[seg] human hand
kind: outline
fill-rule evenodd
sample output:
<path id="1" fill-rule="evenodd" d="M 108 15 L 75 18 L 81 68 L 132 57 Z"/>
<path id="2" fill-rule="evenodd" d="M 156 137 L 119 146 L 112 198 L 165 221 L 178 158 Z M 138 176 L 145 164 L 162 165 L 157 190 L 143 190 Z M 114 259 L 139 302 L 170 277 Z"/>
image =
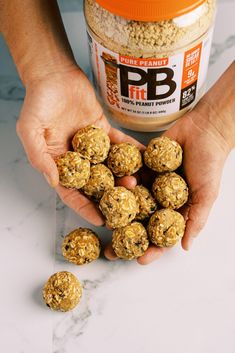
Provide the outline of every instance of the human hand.
<path id="1" fill-rule="evenodd" d="M 183 249 L 188 250 L 192 244 L 193 240 L 200 232 L 204 226 L 214 202 L 218 196 L 220 182 L 224 164 L 229 153 L 235 145 L 235 86 L 234 82 L 235 66 L 234 62 L 191 112 L 187 114 L 176 122 L 164 135 L 176 140 L 182 147 L 184 151 L 183 169 L 184 175 L 188 184 L 190 193 L 188 203 L 179 211 L 184 215 L 186 222 L 186 230 L 182 242 Z M 145 265 L 161 257 L 162 254 L 171 248 L 161 248 L 151 245 L 143 256 L 137 259 L 140 264 Z M 105 256 L 111 260 L 117 259 L 110 243 L 105 250 Z"/>
<path id="2" fill-rule="evenodd" d="M 184 151 L 183 171 L 188 184 L 190 192 L 188 204 L 183 207 L 181 211 L 187 221 L 185 234 L 182 240 L 182 246 L 185 250 L 189 249 L 194 239 L 200 232 L 204 226 L 214 202 L 218 195 L 221 177 L 225 161 L 232 148 L 235 148 L 235 86 L 234 82 L 235 66 L 234 61 L 217 82 L 195 107 L 192 111 L 179 120 L 165 135 L 177 140 L 181 145 Z M 147 264 L 158 258 L 169 249 L 165 248 L 161 249 L 151 245 L 145 255 L 138 259 L 138 263 Z"/>
<path id="3" fill-rule="evenodd" d="M 186 205 L 179 211 L 184 215 L 186 222 L 186 229 L 185 234 L 182 240 L 182 246 L 185 250 L 189 250 L 194 238 L 198 235 L 205 225 L 211 209 L 218 195 L 224 164 L 231 149 L 229 142 L 224 139 L 223 135 L 218 132 L 205 118 L 208 114 L 208 106 L 200 106 L 182 119 L 171 129 L 165 134 L 178 141 L 181 145 L 184 151 L 183 172 L 189 186 L 189 199 Z"/>
<path id="4" fill-rule="evenodd" d="M 189 250 L 193 240 L 203 228 L 205 224 L 213 204 L 216 199 L 218 194 L 221 176 L 226 158 L 230 150 L 230 146 L 216 130 L 205 121 L 203 126 L 202 119 L 198 114 L 207 115 L 206 107 L 205 110 L 196 109 L 186 115 L 164 134 L 165 135 L 175 140 L 182 146 L 184 153 L 183 165 L 182 166 L 184 176 L 188 184 L 190 193 L 188 202 L 180 211 L 184 216 L 186 221 L 186 229 L 185 234 L 182 240 L 182 246 L 185 250 Z M 160 248 L 153 245 L 150 246 L 144 255 L 136 260 L 141 264 L 148 264 L 157 259 L 170 248 Z M 106 256 L 112 260 L 117 258 L 112 248 L 110 243 L 105 252 Z"/>
<path id="5" fill-rule="evenodd" d="M 22 110 L 17 125 L 17 132 L 23 144 L 29 160 L 35 168 L 44 174 L 51 186 L 55 187 L 63 202 L 91 223 L 98 225 L 102 225 L 104 220 L 96 205 L 77 190 L 67 189 L 59 185 L 58 171 L 53 158 L 69 150 L 72 137 L 82 127 L 92 124 L 102 127 L 108 134 L 112 143 L 131 142 L 140 147 L 142 146 L 134 139 L 111 127 L 104 115 L 101 107 L 96 98 L 93 88 L 83 72 L 73 65 L 68 70 L 62 73 L 57 72 L 53 74 L 47 75 L 42 79 L 31 82 L 26 89 L 26 95 Z M 129 187 L 135 186 L 136 182 L 134 177 L 126 177 L 117 181 L 118 184 Z"/>

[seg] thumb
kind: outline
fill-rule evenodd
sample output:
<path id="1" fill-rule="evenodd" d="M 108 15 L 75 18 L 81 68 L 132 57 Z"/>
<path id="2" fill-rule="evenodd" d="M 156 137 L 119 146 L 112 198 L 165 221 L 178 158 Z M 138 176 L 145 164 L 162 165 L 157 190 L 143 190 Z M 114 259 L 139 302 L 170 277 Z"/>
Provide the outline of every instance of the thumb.
<path id="1" fill-rule="evenodd" d="M 45 178 L 52 187 L 56 187 L 59 182 L 59 177 L 57 168 L 55 162 L 51 156 L 48 151 L 48 147 L 45 140 L 44 133 L 44 129 L 36 129 L 32 127 L 30 123 L 26 123 L 26 124 L 19 119 L 16 126 L 17 133 L 24 147 L 27 156 L 32 166 L 39 171 L 44 174 Z"/>
<path id="2" fill-rule="evenodd" d="M 217 190 L 209 192 L 195 192 L 192 196 L 192 202 L 187 206 L 187 210 L 185 210 L 184 214 L 186 217 L 186 228 L 184 236 L 182 240 L 182 246 L 184 250 L 189 250 L 194 238 L 197 236 L 204 227 L 208 218 L 211 209 L 217 197 Z"/>

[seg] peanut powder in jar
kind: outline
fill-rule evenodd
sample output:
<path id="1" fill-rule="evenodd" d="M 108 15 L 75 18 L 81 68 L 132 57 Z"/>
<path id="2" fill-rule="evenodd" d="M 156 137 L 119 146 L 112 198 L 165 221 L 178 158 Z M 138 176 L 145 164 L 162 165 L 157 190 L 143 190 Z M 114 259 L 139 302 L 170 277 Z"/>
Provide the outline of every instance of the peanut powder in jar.
<path id="1" fill-rule="evenodd" d="M 91 62 L 95 86 L 99 96 L 110 113 L 110 117 L 123 127 L 137 131 L 161 131 L 166 129 L 186 112 L 192 108 L 205 92 L 206 77 L 212 39 L 216 4 L 216 0 L 184 0 L 180 1 L 168 0 L 85 0 L 85 15 L 86 19 Z"/>

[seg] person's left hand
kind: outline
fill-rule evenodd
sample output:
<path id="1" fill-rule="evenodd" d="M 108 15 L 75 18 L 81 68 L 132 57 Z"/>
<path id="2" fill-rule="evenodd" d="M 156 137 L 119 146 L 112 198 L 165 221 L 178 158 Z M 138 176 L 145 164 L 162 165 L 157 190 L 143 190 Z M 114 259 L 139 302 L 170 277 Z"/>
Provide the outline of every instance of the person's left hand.
<path id="1" fill-rule="evenodd" d="M 183 167 L 184 175 L 189 187 L 189 199 L 186 205 L 179 211 L 184 215 L 186 222 L 186 230 L 182 242 L 182 247 L 188 251 L 193 241 L 203 228 L 206 222 L 212 206 L 218 195 L 221 176 L 223 169 L 224 163 L 231 149 L 230 143 L 215 128 L 206 118 L 208 115 L 208 107 L 199 104 L 195 109 L 176 122 L 174 126 L 167 131 L 164 135 L 169 137 L 179 142 L 182 147 L 184 152 Z M 145 254 L 137 259 L 138 263 L 145 265 L 161 257 L 162 254 L 171 248 L 160 248 L 151 244 Z M 111 260 L 117 259 L 117 257 L 112 249 L 111 243 L 105 250 L 105 256 Z M 152 185 L 149 185 L 150 190 Z"/>

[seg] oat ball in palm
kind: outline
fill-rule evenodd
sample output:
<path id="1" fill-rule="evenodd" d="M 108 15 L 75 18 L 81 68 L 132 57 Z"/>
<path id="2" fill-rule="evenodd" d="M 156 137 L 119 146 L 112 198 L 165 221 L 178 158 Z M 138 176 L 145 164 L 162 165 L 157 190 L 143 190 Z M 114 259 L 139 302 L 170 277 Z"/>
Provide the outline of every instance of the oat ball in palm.
<path id="1" fill-rule="evenodd" d="M 135 219 L 138 220 L 142 221 L 148 218 L 156 211 L 157 207 L 156 201 L 155 201 L 150 192 L 147 188 L 142 185 L 137 185 L 132 191 L 135 196 L 137 203 L 139 206 L 139 210 L 137 214 Z"/>
<path id="2" fill-rule="evenodd" d="M 75 151 L 80 153 L 83 157 L 89 160 L 92 164 L 96 164 L 101 163 L 107 158 L 110 147 L 110 141 L 109 137 L 104 130 L 98 127 L 93 125 L 88 126 L 83 128 L 78 131 L 73 138 L 72 143 L 73 147 Z"/>
<path id="3" fill-rule="evenodd" d="M 188 188 L 186 183 L 183 178 L 174 172 L 170 173 L 166 173 L 161 175 L 156 178 L 153 184 L 152 189 L 153 194 L 158 203 L 163 207 L 167 208 L 178 209 L 186 203 L 188 199 Z"/>
<path id="4" fill-rule="evenodd" d="M 181 146 L 175 141 L 167 137 L 163 136 L 162 137 L 158 137 L 151 140 L 148 145 L 144 153 L 144 161 L 146 165 L 151 169 L 159 173 L 164 172 L 170 172 L 176 170 L 182 163 L 182 158 L 183 152 Z"/>
<path id="5" fill-rule="evenodd" d="M 139 170 L 142 166 L 142 156 L 138 148 L 134 145 L 130 143 L 122 143 L 118 144 L 112 145 L 108 156 L 107 164 L 114 174 L 118 177 L 128 176 L 133 174 Z"/>
<path id="6" fill-rule="evenodd" d="M 61 271 L 63 272 L 58 272 L 52 275 L 48 280 L 44 286 L 43 291 L 43 298 L 47 306 L 54 310 L 63 311 L 67 311 L 71 310 L 76 307 L 79 303 L 82 295 L 82 287 L 80 283 L 76 277 L 72 273 L 65 271 Z"/>
<path id="7" fill-rule="evenodd" d="M 65 258 L 70 262 L 74 263 L 77 265 L 81 265 L 89 263 L 97 259 L 100 255 L 101 245 L 98 236 L 92 230 L 85 228 L 79 228 L 69 233 L 64 239 L 62 246 L 62 253 Z"/>
<path id="8" fill-rule="evenodd" d="M 88 182 L 90 174 L 90 162 L 82 157 L 76 152 L 71 152 L 69 151 L 64 154 L 60 156 L 55 160 L 57 167 L 59 175 L 60 184 L 67 188 L 73 188 L 80 189 Z"/>
<path id="9" fill-rule="evenodd" d="M 185 221 L 183 216 L 178 212 L 168 208 L 156 211 L 151 217 L 147 229 L 149 237 L 152 243 L 160 247 L 170 247 L 174 245 L 183 237 L 185 229 Z"/>
<path id="10" fill-rule="evenodd" d="M 82 189 L 84 193 L 95 201 L 99 201 L 103 195 L 105 191 L 113 187 L 114 187 L 114 178 L 112 173 L 109 168 L 102 164 L 98 164 L 96 165 L 92 165 L 91 168 L 90 173 L 90 177 L 88 181 L 84 187 Z"/>
<path id="11" fill-rule="evenodd" d="M 148 236 L 146 230 L 142 224 L 138 222 L 134 222 L 122 228 L 115 229 L 113 233 L 112 244 L 113 249 L 115 253 L 119 258 L 127 260 L 131 260 L 139 257 L 143 255 L 148 248 L 149 244 Z"/>
<path id="12" fill-rule="evenodd" d="M 106 191 L 100 201 L 99 207 L 106 219 L 106 224 L 112 228 L 116 228 L 123 227 L 130 223 L 135 218 L 137 213 L 139 209 L 134 195 L 132 192 L 121 186 L 118 186 L 113 188 Z"/>

